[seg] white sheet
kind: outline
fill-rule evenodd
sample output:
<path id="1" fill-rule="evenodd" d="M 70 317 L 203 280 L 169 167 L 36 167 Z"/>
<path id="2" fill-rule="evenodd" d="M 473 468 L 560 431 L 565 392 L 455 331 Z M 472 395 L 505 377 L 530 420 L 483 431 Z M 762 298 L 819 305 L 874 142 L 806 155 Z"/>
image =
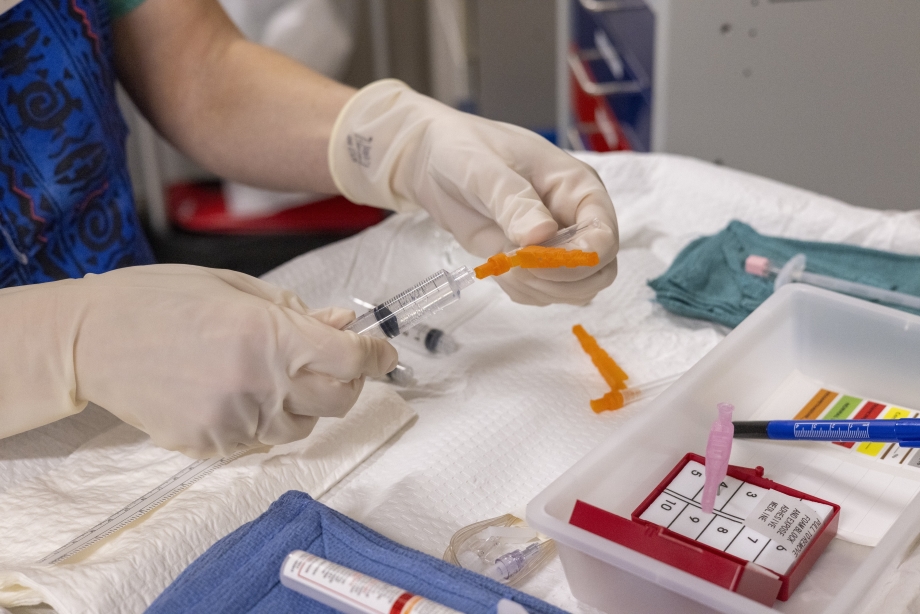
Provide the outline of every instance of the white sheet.
<path id="1" fill-rule="evenodd" d="M 681 248 L 694 238 L 722 230 L 731 219 L 741 219 L 763 233 L 798 238 L 842 242 L 909 253 L 920 253 L 920 215 L 916 213 L 870 211 L 747 174 L 684 158 L 660 155 L 614 154 L 581 156 L 598 170 L 617 206 L 621 232 L 620 273 L 616 283 L 586 308 L 562 306 L 535 308 L 512 304 L 490 280 L 473 285 L 439 320 L 463 346 L 455 355 L 437 359 L 401 349 L 401 359 L 415 368 L 421 386 L 407 395 L 420 417 L 416 425 L 379 451 L 320 500 L 394 539 L 440 557 L 453 533 L 465 525 L 518 509 L 621 424 L 642 411 L 641 403 L 611 414 L 593 415 L 587 403 L 607 390 L 569 329 L 581 322 L 631 375 L 631 382 L 640 383 L 687 370 L 726 334 L 725 327 L 674 316 L 655 304 L 645 281 L 661 273 Z M 345 306 L 353 293 L 369 301 L 381 300 L 442 267 L 470 261 L 423 217 L 396 216 L 362 235 L 303 256 L 266 275 L 269 280 L 297 290 L 311 305 L 332 301 Z M 595 611 L 574 601 L 557 560 L 522 586 L 527 591 L 574 613 Z"/>
<path id="2" fill-rule="evenodd" d="M 119 421 L 48 470 L 9 487 L 0 496 L 0 606 L 12 607 L 45 602 L 61 614 L 83 612 L 141 612 L 185 567 L 215 541 L 261 513 L 286 490 L 299 489 L 317 498 L 410 421 L 414 413 L 388 385 L 370 382 L 353 410 L 343 419 L 321 419 L 311 437 L 301 442 L 254 451 L 219 469 L 118 534 L 60 564 L 49 566 L 34 563 L 190 464 L 191 458 L 153 446 L 145 434 Z"/>

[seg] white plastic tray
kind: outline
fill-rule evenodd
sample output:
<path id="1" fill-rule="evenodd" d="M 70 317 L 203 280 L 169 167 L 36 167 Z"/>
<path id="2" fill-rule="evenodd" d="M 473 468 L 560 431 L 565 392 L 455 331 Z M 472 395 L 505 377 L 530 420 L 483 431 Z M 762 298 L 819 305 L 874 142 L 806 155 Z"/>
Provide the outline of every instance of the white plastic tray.
<path id="1" fill-rule="evenodd" d="M 555 539 L 572 593 L 580 600 L 608 612 L 708 612 L 747 613 L 768 612 L 772 609 L 567 523 L 577 498 L 627 517 L 686 452 L 703 453 L 717 402 L 730 401 L 736 405 L 735 420 L 746 420 L 794 370 L 849 391 L 911 407 L 920 407 L 920 317 L 806 285 L 792 284 L 780 289 L 686 374 L 649 405 L 646 411 L 568 470 L 527 506 L 529 524 Z M 834 540 L 790 600 L 773 605 L 778 611 L 837 614 L 853 612 L 890 561 L 899 560 L 920 530 L 920 498 L 915 498 L 875 549 Z M 770 477 L 770 468 L 765 465 L 765 477 Z"/>

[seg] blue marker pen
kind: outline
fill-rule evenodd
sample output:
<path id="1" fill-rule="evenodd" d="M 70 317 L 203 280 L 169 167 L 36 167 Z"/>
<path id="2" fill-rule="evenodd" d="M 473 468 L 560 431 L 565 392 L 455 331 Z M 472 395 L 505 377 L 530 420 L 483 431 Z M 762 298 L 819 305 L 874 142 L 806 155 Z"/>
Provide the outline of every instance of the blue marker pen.
<path id="1" fill-rule="evenodd" d="M 920 419 L 903 419 L 859 420 L 795 420 L 749 421 L 734 422 L 734 438 L 844 442 L 896 442 L 902 447 L 920 447 Z"/>

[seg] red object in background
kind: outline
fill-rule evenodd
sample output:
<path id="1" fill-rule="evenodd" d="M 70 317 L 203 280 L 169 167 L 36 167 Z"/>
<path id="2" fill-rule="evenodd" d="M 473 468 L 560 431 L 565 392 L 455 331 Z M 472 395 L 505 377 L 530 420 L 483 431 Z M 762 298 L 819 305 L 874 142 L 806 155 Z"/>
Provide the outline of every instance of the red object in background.
<path id="1" fill-rule="evenodd" d="M 205 183 L 177 183 L 167 188 L 167 211 L 171 223 L 178 228 L 193 232 L 217 234 L 259 234 L 324 232 L 333 233 L 347 233 L 356 232 L 380 222 L 389 214 L 386 210 L 355 204 L 340 196 L 294 207 L 270 215 L 247 217 L 235 216 L 227 210 L 222 190 L 219 183 L 209 182 Z"/>
<path id="2" fill-rule="evenodd" d="M 632 148 L 626 135 L 622 129 L 606 97 L 592 95 L 584 91 L 570 69 L 570 75 L 572 110 L 576 124 L 576 128 L 585 141 L 584 145 L 591 151 L 599 152 L 620 151 L 630 151 Z M 584 69 L 593 80 L 594 74 L 588 62 L 581 60 Z M 577 53 L 577 48 L 573 47 L 572 52 Z M 594 126 L 589 130 L 584 129 L 588 126 Z"/>
<path id="3" fill-rule="evenodd" d="M 628 519 L 577 500 L 569 522 L 573 525 L 735 592 L 770 606 L 776 599 L 786 601 L 836 534 L 839 518 L 840 506 L 792 489 L 764 478 L 762 466 L 753 469 L 729 465 L 728 476 L 765 489 L 771 489 L 807 501 L 814 501 L 830 506 L 833 510 L 814 538 L 786 573 L 781 575 L 640 518 L 645 509 L 663 492 L 689 461 L 694 461 L 705 465 L 705 457 L 688 452 Z"/>

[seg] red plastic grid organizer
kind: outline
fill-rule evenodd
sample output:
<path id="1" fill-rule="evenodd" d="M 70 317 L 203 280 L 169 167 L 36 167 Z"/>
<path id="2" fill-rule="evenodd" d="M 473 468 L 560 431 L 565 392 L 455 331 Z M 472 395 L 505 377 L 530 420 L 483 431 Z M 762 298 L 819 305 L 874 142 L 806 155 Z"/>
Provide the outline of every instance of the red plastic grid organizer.
<path id="1" fill-rule="evenodd" d="M 649 507 L 690 461 L 705 464 L 705 457 L 688 452 L 628 519 L 578 500 L 570 518 L 570 524 L 648 556 L 766 605 L 772 605 L 776 598 L 784 602 L 792 594 L 837 532 L 840 506 L 784 486 L 763 477 L 763 467 L 753 469 L 731 465 L 727 468 L 729 476 L 758 487 L 775 490 L 793 497 L 830 506 L 832 510 L 815 536 L 785 574 L 780 574 L 687 537 L 641 518 L 641 514 Z"/>

